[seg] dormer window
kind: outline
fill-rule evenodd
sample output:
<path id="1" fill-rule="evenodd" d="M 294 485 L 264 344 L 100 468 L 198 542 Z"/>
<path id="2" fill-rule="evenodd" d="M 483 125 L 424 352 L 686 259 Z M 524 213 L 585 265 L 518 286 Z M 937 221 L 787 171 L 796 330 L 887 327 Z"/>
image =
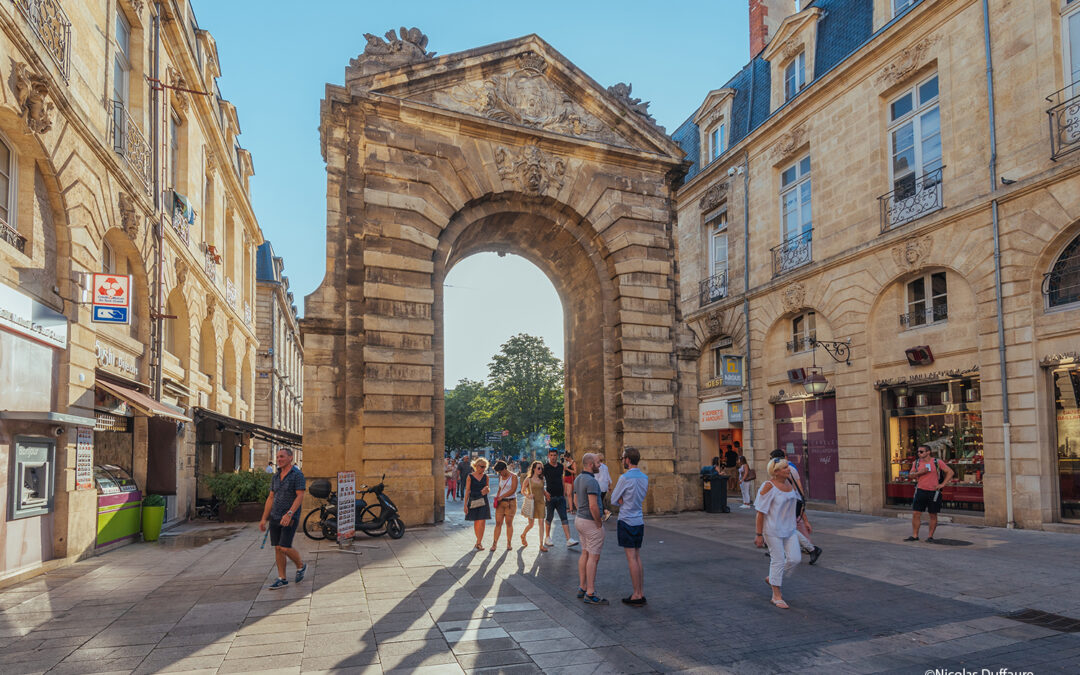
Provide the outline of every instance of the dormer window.
<path id="1" fill-rule="evenodd" d="M 792 99 L 806 85 L 805 62 L 805 50 L 790 61 L 785 69 L 784 76 L 784 88 L 785 102 Z"/>
<path id="2" fill-rule="evenodd" d="M 735 93 L 735 89 L 718 89 L 711 91 L 694 116 L 693 121 L 700 131 L 700 162 L 702 166 L 708 165 L 719 157 L 728 149 L 729 137 L 728 121 L 730 121 L 732 101 Z"/>

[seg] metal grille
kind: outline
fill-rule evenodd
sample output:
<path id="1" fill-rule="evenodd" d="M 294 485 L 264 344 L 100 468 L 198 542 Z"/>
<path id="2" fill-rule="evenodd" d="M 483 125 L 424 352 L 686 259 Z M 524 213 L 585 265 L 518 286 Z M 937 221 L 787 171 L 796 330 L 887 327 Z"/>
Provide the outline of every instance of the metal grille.
<path id="1" fill-rule="evenodd" d="M 27 21 L 61 72 L 65 80 L 69 79 L 70 63 L 71 24 L 58 0 L 13 0 L 15 5 Z"/>
<path id="2" fill-rule="evenodd" d="M 923 312 L 913 312 L 906 314 L 899 315 L 899 319 L 900 325 L 906 328 L 910 328 L 925 325 L 948 319 L 948 305 L 940 304 L 932 307 L 927 307 Z"/>
<path id="3" fill-rule="evenodd" d="M 1051 159 L 1056 160 L 1062 156 L 1080 148 L 1080 83 L 1074 83 L 1045 98 L 1053 106 L 1046 111 L 1049 117 L 1051 144 Z"/>
<path id="4" fill-rule="evenodd" d="M 95 412 L 95 422 L 94 431 L 100 431 L 129 432 L 131 418 L 102 412 Z"/>
<path id="5" fill-rule="evenodd" d="M 1060 615 L 1053 614 L 1039 610 L 1029 609 L 1025 609 L 1003 615 L 1006 618 L 1066 633 L 1080 633 L 1080 620 Z"/>
<path id="6" fill-rule="evenodd" d="M 881 233 L 895 227 L 918 219 L 943 208 L 942 189 L 942 172 L 945 167 L 941 167 L 916 179 L 913 175 L 900 181 L 907 181 L 892 191 L 879 197 L 881 216 Z"/>
<path id="7" fill-rule="evenodd" d="M 699 282 L 699 306 L 704 306 L 727 296 L 727 271 L 709 277 Z"/>
<path id="8" fill-rule="evenodd" d="M 771 249 L 773 261 L 773 277 L 778 276 L 793 269 L 809 264 L 812 260 L 812 229 L 785 241 L 781 244 Z"/>
<path id="9" fill-rule="evenodd" d="M 16 248 L 20 253 L 25 253 L 26 238 L 0 218 L 0 240 L 4 241 Z"/>
<path id="10" fill-rule="evenodd" d="M 113 100 L 113 109 L 112 136 L 114 150 L 123 157 L 128 165 L 143 184 L 145 190 L 149 193 L 151 189 L 152 173 L 150 147 L 138 126 L 132 118 L 122 102 Z"/>
<path id="11" fill-rule="evenodd" d="M 1062 253 L 1050 271 L 1043 276 L 1042 291 L 1047 298 L 1049 308 L 1080 302 L 1080 236 L 1071 242 Z"/>

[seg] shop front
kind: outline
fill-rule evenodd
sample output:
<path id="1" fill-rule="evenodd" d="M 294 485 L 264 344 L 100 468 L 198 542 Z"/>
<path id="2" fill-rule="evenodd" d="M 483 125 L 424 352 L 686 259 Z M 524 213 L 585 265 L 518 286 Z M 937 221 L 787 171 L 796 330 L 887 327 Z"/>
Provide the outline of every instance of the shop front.
<path id="1" fill-rule="evenodd" d="M 1056 461 L 1059 495 L 1060 515 L 1062 520 L 1080 520 L 1080 356 L 1064 359 L 1054 359 L 1058 362 L 1050 369 L 1054 398 L 1054 457 Z"/>
<path id="2" fill-rule="evenodd" d="M 886 506 L 909 506 L 913 500 L 916 480 L 909 472 L 919 446 L 928 445 L 933 456 L 949 465 L 955 473 L 954 481 L 942 491 L 944 508 L 965 511 L 984 511 L 984 457 L 980 383 L 977 369 L 963 372 L 936 373 L 916 380 L 878 383 L 881 398 L 886 464 Z"/>
<path id="3" fill-rule="evenodd" d="M 829 394 L 821 396 L 774 401 L 773 411 L 777 446 L 785 452 L 789 461 L 795 464 L 801 476 L 808 499 L 826 502 L 836 502 L 835 475 L 839 468 L 839 452 L 835 397 Z"/>
<path id="4" fill-rule="evenodd" d="M 710 465 L 713 457 L 722 457 L 727 450 L 742 448 L 742 398 L 715 398 L 699 402 L 699 426 L 702 465 Z"/>
<path id="5" fill-rule="evenodd" d="M 259 438 L 278 445 L 294 449 L 294 457 L 299 458 L 303 436 L 228 416 L 202 407 L 194 407 L 191 412 L 195 422 L 196 440 L 195 472 L 197 503 L 206 503 L 212 496 L 206 485 L 205 478 L 216 473 L 262 470 L 261 466 L 255 467 L 252 451 L 252 438 Z"/>

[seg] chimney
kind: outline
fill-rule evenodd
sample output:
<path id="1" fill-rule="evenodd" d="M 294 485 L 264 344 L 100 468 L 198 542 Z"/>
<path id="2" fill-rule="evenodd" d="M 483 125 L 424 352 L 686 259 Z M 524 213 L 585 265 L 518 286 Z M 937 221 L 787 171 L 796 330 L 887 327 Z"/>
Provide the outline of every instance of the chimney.
<path id="1" fill-rule="evenodd" d="M 763 50 L 784 19 L 798 11 L 798 0 L 749 0 L 749 20 L 750 55 L 752 59 Z"/>

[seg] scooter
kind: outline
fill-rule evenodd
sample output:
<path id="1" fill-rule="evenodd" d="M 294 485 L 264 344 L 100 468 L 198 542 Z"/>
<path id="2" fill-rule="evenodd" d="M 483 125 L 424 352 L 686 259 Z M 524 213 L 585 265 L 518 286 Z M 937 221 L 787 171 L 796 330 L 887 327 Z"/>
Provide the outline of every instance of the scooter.
<path id="1" fill-rule="evenodd" d="M 400 539 L 405 531 L 405 525 L 399 516 L 396 506 L 384 492 L 385 485 L 383 481 L 371 488 L 361 484 L 361 489 L 355 502 L 355 529 L 373 537 L 387 534 L 394 539 Z M 304 519 L 303 528 L 305 535 L 314 540 L 337 539 L 337 494 L 330 490 L 329 480 L 321 479 L 312 482 L 308 491 L 314 497 L 327 500 L 326 504 L 321 505 L 307 514 Z M 371 494 L 375 497 L 374 503 L 368 504 L 363 496 Z"/>

